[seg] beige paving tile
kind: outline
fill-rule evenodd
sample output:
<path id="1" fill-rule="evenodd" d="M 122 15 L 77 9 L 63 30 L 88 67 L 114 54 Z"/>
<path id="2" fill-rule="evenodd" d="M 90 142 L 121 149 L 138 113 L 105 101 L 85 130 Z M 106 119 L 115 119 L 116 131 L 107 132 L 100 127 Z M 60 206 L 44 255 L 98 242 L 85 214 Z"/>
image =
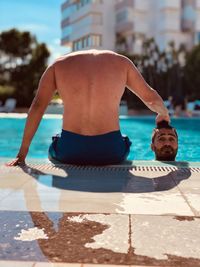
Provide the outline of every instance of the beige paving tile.
<path id="1" fill-rule="evenodd" d="M 123 195 L 123 199 L 116 210 L 117 212 L 121 213 L 130 214 L 163 215 L 168 215 L 172 214 L 181 215 L 186 215 L 190 216 L 194 215 L 189 206 L 181 195 L 177 189 L 174 190 L 169 192 L 158 193 L 158 192 L 138 194 L 125 194 Z"/>
<path id="2" fill-rule="evenodd" d="M 0 202 L 0 210 L 5 210 L 38 211 L 46 211 L 85 212 L 92 213 L 90 212 L 113 213 L 117 213 L 116 209 L 119 203 L 124 199 L 121 193 L 94 193 L 70 191 L 58 190 L 46 191 L 41 191 L 31 186 L 27 191 L 26 188 L 22 188 L 14 192 L 12 192 Z"/>
<path id="3" fill-rule="evenodd" d="M 84 264 L 81 266 L 86 267 L 115 267 L 113 266 L 118 267 L 116 266 L 121 267 L 164 267 L 162 266 L 157 266 L 159 265 L 154 266 L 140 265 L 118 265 L 112 264 L 114 265 L 100 264 Z"/>
<path id="4" fill-rule="evenodd" d="M 33 266 L 36 267 L 81 267 L 83 266 L 79 263 L 37 263 Z"/>
<path id="5" fill-rule="evenodd" d="M 1 202 L 0 207 L 1 210 L 7 210 L 5 209 L 16 210 L 29 210 L 40 211 L 43 209 L 47 211 L 86 212 L 93 212 L 112 213 L 116 213 L 116 208 L 123 198 L 122 197 L 122 193 L 112 193 L 92 192 L 73 190 L 62 190 L 58 188 L 52 186 L 52 177 L 48 175 L 42 175 L 41 180 L 37 180 L 31 177 L 25 185 L 17 191 L 12 193 L 8 198 Z M 3 196 L 6 196 L 5 192 Z"/>
<path id="6" fill-rule="evenodd" d="M 192 264 L 192 260 L 198 261 L 199 267 L 200 263 L 200 235 L 196 233 L 200 233 L 200 218 L 179 216 L 161 216 L 131 215 L 131 245 L 134 249 L 134 254 L 143 257 L 147 257 L 151 259 L 160 260 L 169 260 L 168 255 L 170 255 L 170 258 L 176 258 L 177 262 L 185 262 L 186 267 L 189 260 Z M 197 266 L 194 262 L 192 266 Z"/>
<path id="7" fill-rule="evenodd" d="M 136 192 L 131 194 L 127 193 L 123 194 L 123 201 L 119 205 L 117 211 L 121 213 L 136 214 L 146 214 L 161 215 L 172 214 L 189 215 L 193 215 L 191 210 L 187 203 L 182 196 L 179 191 L 174 180 L 172 179 L 172 175 L 179 172 L 172 171 L 162 172 L 159 171 L 155 172 L 142 172 L 132 171 L 132 176 L 127 183 L 127 187 L 131 189 L 132 188 L 131 192 Z M 153 185 L 153 191 L 151 188 L 150 183 L 154 184 Z M 135 191 L 132 189 L 137 188 Z M 185 176 L 188 177 L 188 175 Z M 139 183 L 139 185 L 136 184 Z M 176 205 L 173 204 L 176 203 Z"/>
<path id="8" fill-rule="evenodd" d="M 92 238 L 95 241 L 92 243 L 87 243 L 84 247 L 95 249 L 103 248 L 104 249 L 108 249 L 114 252 L 119 253 L 128 253 L 129 245 L 129 216 L 127 215 L 120 215 L 112 214 L 108 215 L 100 214 L 88 214 L 81 216 L 87 220 L 105 225 L 107 225 L 108 228 L 101 233 L 103 234 L 97 235 Z"/>
<path id="9" fill-rule="evenodd" d="M 6 190 L 13 188 L 18 189 L 12 192 L 3 190 L 2 196 L 2 200 L 0 204 L 0 210 L 10 209 L 11 210 L 54 211 L 77 212 L 123 213 L 126 214 L 168 214 L 193 215 L 192 211 L 180 193 L 171 177 L 174 172 L 153 172 L 148 171 L 144 172 L 134 170 L 126 172 L 120 171 L 115 173 L 103 171 L 99 172 L 67 172 L 67 178 L 61 169 L 56 176 L 54 170 L 52 174 L 41 174 L 36 171 L 31 171 L 31 176 L 22 172 L 15 174 L 11 173 L 7 174 L 8 182 L 4 176 L 3 181 Z"/>
<path id="10" fill-rule="evenodd" d="M 84 264 L 80 267 L 162 267 L 157 265 L 155 266 L 151 266 L 147 265 L 149 266 L 145 265 L 146 266 L 142 265 L 112 265 L 98 264 Z"/>
<path id="11" fill-rule="evenodd" d="M 109 261 L 109 263 L 116 263 L 120 262 L 124 264 L 126 262 L 126 258 L 129 248 L 129 215 L 117 214 L 103 214 L 65 213 L 29 212 L 14 212 L 6 211 L 0 213 L 0 223 L 3 227 L 0 235 L 1 243 L 0 257 L 9 260 L 13 259 L 23 260 L 24 258 L 36 261 L 43 261 L 47 260 L 52 261 L 57 260 L 61 262 L 69 261 L 90 262 L 104 263 Z"/>
<path id="12" fill-rule="evenodd" d="M 186 193 L 183 191 L 184 196 L 188 202 L 192 209 L 194 213 L 194 215 L 199 216 L 200 216 L 200 192 L 199 194 L 191 193 Z"/>
<path id="13" fill-rule="evenodd" d="M 24 194 L 23 190 L 20 189 L 13 192 L 12 192 L 8 195 L 2 200 L 1 199 L 0 206 L 0 210 L 8 210 L 13 211 L 17 210 L 26 211 L 27 209 L 26 203 L 24 198 Z M 30 200 L 31 202 L 31 199 Z"/>
<path id="14" fill-rule="evenodd" d="M 195 172 L 191 172 L 190 177 L 187 179 L 180 179 L 183 177 L 174 176 L 173 178 L 176 183 L 178 188 L 184 193 L 189 193 L 200 194 L 200 173 Z"/>
<path id="15" fill-rule="evenodd" d="M 30 176 L 29 176 L 26 174 L 20 173 L 22 174 L 10 173 L 6 173 L 4 174 L 0 174 L 0 188 L 3 189 L 8 189 L 12 190 L 20 188 L 23 184 L 29 180 L 30 180 Z"/>
<path id="16" fill-rule="evenodd" d="M 13 192 L 13 190 L 7 189 L 0 189 L 0 201 L 9 195 L 9 194 Z"/>
<path id="17" fill-rule="evenodd" d="M 180 177 L 173 177 L 173 178 L 177 184 L 177 187 L 188 203 L 191 207 L 194 213 L 194 215 L 199 216 L 200 214 L 200 173 L 194 172 L 192 172 L 189 178 L 190 179 L 185 179 L 180 181 Z"/>
<path id="18" fill-rule="evenodd" d="M 94 213 L 98 212 L 102 213 L 141 214 L 152 214 L 159 215 L 166 214 L 189 215 L 194 215 L 186 202 L 177 189 L 173 189 L 173 191 L 160 193 L 161 192 L 143 193 L 95 193 L 71 191 L 59 190 L 45 190 L 40 191 L 40 185 L 34 189 L 31 183 L 24 186 L 24 187 L 10 194 L 0 202 L 0 210 L 15 210 L 42 211 L 44 210 L 49 211 L 72 212 L 83 212 Z"/>
<path id="19" fill-rule="evenodd" d="M 83 267 L 130 267 L 130 265 L 113 265 L 99 264 L 83 264 Z"/>
<path id="20" fill-rule="evenodd" d="M 32 267 L 34 266 L 34 262 L 30 262 L 26 261 L 27 262 L 17 261 L 0 261 L 0 267 Z"/>
<path id="21" fill-rule="evenodd" d="M 67 195 L 65 199 L 60 201 L 59 209 L 60 211 L 71 212 L 77 212 L 94 213 L 98 212 L 103 213 L 119 213 L 117 210 L 117 203 L 119 203 L 122 199 L 122 195 L 120 194 L 116 195 L 108 194 L 97 194 L 93 193 L 93 194 L 86 193 L 83 195 L 79 195 L 75 193 L 73 197 L 73 199 L 68 199 Z"/>

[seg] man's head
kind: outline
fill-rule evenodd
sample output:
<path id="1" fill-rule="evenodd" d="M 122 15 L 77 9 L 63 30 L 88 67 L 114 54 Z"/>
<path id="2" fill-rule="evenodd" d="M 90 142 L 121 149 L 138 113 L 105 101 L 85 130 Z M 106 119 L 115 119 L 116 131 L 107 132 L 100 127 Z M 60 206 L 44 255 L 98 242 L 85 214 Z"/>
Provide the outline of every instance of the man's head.
<path id="1" fill-rule="evenodd" d="M 155 153 L 156 160 L 165 161 L 173 161 L 175 160 L 178 149 L 178 136 L 176 130 L 165 121 L 161 121 L 163 122 L 158 123 L 157 127 L 153 130 L 151 148 Z"/>

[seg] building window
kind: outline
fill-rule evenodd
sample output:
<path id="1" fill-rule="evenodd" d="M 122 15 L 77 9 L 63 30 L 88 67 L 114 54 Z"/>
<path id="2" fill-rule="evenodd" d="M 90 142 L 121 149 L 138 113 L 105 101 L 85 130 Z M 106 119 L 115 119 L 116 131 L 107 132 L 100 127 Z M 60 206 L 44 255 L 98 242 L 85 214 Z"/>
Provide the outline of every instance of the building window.
<path id="1" fill-rule="evenodd" d="M 182 6 L 181 23 L 181 27 L 182 31 L 192 31 L 194 30 L 196 15 L 195 7 L 195 3 L 194 1 L 189 3 L 188 1 L 184 0 L 182 0 Z"/>
<path id="2" fill-rule="evenodd" d="M 92 0 L 93 3 L 102 4 L 103 4 L 103 0 Z"/>
<path id="3" fill-rule="evenodd" d="M 101 35 L 92 35 L 91 38 L 91 45 L 96 47 L 100 47 L 101 45 Z"/>
<path id="4" fill-rule="evenodd" d="M 117 23 L 119 23 L 123 21 L 127 20 L 128 16 L 128 14 L 127 10 L 124 10 L 120 12 L 116 15 L 116 19 Z"/>
<path id="5" fill-rule="evenodd" d="M 88 4 L 93 3 L 102 4 L 103 2 L 103 0 L 78 0 L 76 4 L 77 9 L 79 9 L 83 7 Z"/>
<path id="6" fill-rule="evenodd" d="M 73 51 L 77 51 L 83 49 L 93 47 L 100 47 L 102 44 L 102 37 L 101 35 L 93 34 L 91 35 L 85 36 L 73 42 Z"/>
<path id="7" fill-rule="evenodd" d="M 72 33 L 72 26 L 70 25 L 65 27 L 62 29 L 62 38 L 64 38 L 71 35 Z"/>
<path id="8" fill-rule="evenodd" d="M 77 9 L 79 9 L 83 7 L 91 2 L 91 0 L 79 0 L 76 5 Z"/>
<path id="9" fill-rule="evenodd" d="M 64 20 L 73 14 L 76 10 L 76 6 L 75 5 L 71 5 L 69 6 L 62 11 L 62 20 Z"/>

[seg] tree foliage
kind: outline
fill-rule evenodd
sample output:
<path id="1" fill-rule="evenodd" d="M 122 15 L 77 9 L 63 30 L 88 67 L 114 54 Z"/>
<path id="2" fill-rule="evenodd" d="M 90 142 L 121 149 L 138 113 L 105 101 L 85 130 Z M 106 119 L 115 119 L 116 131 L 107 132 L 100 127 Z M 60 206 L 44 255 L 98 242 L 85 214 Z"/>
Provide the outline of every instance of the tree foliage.
<path id="1" fill-rule="evenodd" d="M 198 89 L 200 86 L 200 78 L 199 74 L 200 64 L 200 45 L 194 47 L 191 51 L 187 51 L 184 45 L 182 45 L 177 49 L 175 46 L 174 42 L 170 42 L 167 49 L 165 51 L 161 51 L 157 45 L 154 39 L 149 39 L 143 42 L 143 46 L 142 53 L 138 55 L 134 54 L 132 55 L 128 55 L 124 53 L 125 56 L 129 57 L 138 68 L 145 79 L 151 87 L 157 90 L 164 100 L 171 96 L 177 97 L 182 96 L 187 97 L 190 101 L 200 97 L 200 90 Z M 143 103 L 135 96 L 127 90 L 126 90 L 123 98 L 127 100 L 129 107 L 144 107 Z"/>
<path id="2" fill-rule="evenodd" d="M 34 97 L 34 94 L 38 84 L 39 80 L 47 65 L 47 60 L 50 54 L 45 44 L 43 43 L 38 43 L 35 37 L 30 34 L 30 32 L 21 32 L 16 29 L 11 29 L 11 30 L 0 33 L 0 82 L 1 86 L 11 86 L 15 89 L 13 95 L 17 100 L 18 106 L 30 106 L 31 103 Z M 2 98 L 1 94 L 0 98 Z"/>
<path id="3" fill-rule="evenodd" d="M 200 77 L 199 73 L 200 69 L 200 44 L 199 44 L 189 53 L 187 53 L 186 58 L 186 62 L 184 70 L 184 75 L 185 81 L 187 85 L 187 93 L 194 99 L 200 99 Z"/>

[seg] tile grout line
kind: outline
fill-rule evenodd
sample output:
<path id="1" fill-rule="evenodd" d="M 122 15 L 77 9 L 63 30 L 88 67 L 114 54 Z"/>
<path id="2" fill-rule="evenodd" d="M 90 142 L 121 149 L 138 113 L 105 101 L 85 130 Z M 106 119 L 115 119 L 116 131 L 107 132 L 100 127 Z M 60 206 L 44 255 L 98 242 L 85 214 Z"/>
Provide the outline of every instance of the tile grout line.
<path id="1" fill-rule="evenodd" d="M 189 201 L 185 195 L 184 194 L 179 187 L 179 186 L 176 182 L 176 180 L 172 177 L 171 177 L 175 183 L 177 188 L 178 188 L 179 191 L 181 195 L 185 201 L 187 205 L 188 205 L 192 212 L 194 216 L 199 216 L 199 215 L 196 211 L 191 205 Z"/>
<path id="2" fill-rule="evenodd" d="M 132 220 L 131 216 L 132 218 L 131 214 L 127 215 L 129 216 L 129 241 L 128 239 L 129 243 L 129 247 L 127 255 L 128 253 L 128 256 L 131 252 L 132 242 L 132 235 L 131 222 L 132 222 L 131 218 Z"/>

